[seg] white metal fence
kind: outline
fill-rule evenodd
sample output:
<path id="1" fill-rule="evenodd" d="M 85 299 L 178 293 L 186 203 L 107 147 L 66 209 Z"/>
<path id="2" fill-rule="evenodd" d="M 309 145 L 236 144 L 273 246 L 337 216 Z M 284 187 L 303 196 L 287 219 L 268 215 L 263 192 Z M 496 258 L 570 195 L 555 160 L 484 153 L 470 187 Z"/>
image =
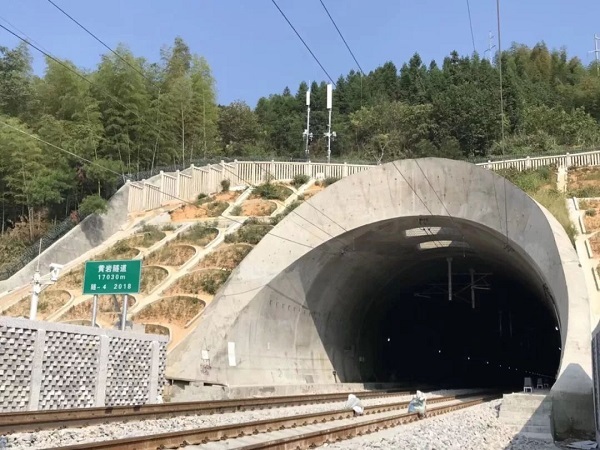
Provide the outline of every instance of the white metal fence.
<path id="1" fill-rule="evenodd" d="M 154 209 L 172 202 L 192 201 L 201 193 L 210 194 L 221 190 L 221 182 L 226 179 L 230 181 L 232 187 L 236 186 L 260 184 L 268 180 L 292 180 L 296 174 L 304 174 L 313 178 L 325 178 L 329 177 L 342 178 L 368 169 L 374 165 L 337 163 L 286 162 L 268 161 L 253 162 L 248 161 L 236 161 L 229 163 L 224 162 L 200 167 L 192 166 L 188 169 L 171 173 L 161 172 L 158 182 L 152 184 L 145 181 L 137 182 L 129 182 L 129 192 L 128 211 L 131 213 Z M 476 164 L 491 170 L 499 170 L 512 168 L 520 171 L 548 166 L 580 167 L 600 165 L 600 151 L 549 156 L 529 157 L 485 162 Z"/>

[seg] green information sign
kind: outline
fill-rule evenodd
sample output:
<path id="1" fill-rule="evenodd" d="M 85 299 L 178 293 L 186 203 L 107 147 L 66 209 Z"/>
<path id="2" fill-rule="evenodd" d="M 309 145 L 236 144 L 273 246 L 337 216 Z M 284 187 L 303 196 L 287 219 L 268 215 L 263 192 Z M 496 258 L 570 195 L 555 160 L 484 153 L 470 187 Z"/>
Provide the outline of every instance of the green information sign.
<path id="1" fill-rule="evenodd" d="M 83 286 L 83 294 L 135 294 L 140 292 L 140 285 L 142 261 L 138 259 L 136 260 L 96 261 L 86 261 L 85 268 Z"/>

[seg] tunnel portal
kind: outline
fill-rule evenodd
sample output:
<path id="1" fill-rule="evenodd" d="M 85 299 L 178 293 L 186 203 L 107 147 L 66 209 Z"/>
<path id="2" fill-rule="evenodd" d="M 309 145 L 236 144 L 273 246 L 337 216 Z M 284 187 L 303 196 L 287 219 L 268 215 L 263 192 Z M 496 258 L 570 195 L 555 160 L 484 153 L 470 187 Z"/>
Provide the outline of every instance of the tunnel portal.
<path id="1" fill-rule="evenodd" d="M 201 316 L 194 329 L 168 356 L 167 377 L 233 385 L 329 384 L 338 382 L 397 381 L 451 385 L 522 385 L 524 375 L 557 377 L 552 386 L 554 424 L 561 433 L 571 428 L 588 429 L 593 424 L 589 303 L 585 279 L 576 253 L 564 229 L 551 214 L 522 191 L 493 172 L 469 163 L 433 158 L 386 163 L 338 181 L 288 214 L 246 257 Z M 452 295 L 449 299 L 447 258 L 451 258 Z"/>

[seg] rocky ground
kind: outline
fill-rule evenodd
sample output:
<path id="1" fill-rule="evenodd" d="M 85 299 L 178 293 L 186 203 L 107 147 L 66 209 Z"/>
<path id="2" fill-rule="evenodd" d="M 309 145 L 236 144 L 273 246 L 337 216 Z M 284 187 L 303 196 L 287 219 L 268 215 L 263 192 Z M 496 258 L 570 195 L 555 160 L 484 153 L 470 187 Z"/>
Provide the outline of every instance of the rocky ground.
<path id="1" fill-rule="evenodd" d="M 513 438 L 513 433 L 501 424 L 498 419 L 498 411 L 501 400 L 440 416 L 426 419 L 415 423 L 327 446 L 331 449 L 357 450 L 362 449 L 386 449 L 443 450 L 447 449 L 476 450 L 488 449 L 492 450 L 542 450 L 557 449 L 554 445 L 541 444 L 521 438 Z M 20 433 L 7 436 L 8 443 L 7 448 L 18 449 L 40 449 L 144 435 L 188 429 L 209 427 L 256 420 L 341 409 L 345 402 L 332 403 L 222 414 L 209 416 L 193 416 L 110 424 L 70 429 L 40 431 L 36 433 Z M 409 400 L 409 396 L 363 400 L 365 406 Z M 462 393 L 466 391 L 435 391 L 428 394 L 428 398 Z"/>

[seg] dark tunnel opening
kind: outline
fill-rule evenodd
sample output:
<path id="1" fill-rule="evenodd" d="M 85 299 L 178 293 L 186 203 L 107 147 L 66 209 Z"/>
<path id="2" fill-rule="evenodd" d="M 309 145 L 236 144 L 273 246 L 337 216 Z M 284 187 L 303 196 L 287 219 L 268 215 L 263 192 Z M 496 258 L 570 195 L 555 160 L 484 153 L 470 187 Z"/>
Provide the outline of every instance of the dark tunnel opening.
<path id="1" fill-rule="evenodd" d="M 493 231 L 466 221 L 451 221 L 442 217 L 429 218 L 427 226 L 414 217 L 380 222 L 349 233 L 345 238 L 348 245 L 344 255 L 325 264 L 318 275 L 330 288 L 313 299 L 316 306 L 331 292 L 341 300 L 343 312 L 331 300 L 325 308 L 334 308 L 334 314 L 345 318 L 340 325 L 324 324 L 318 330 L 327 349 L 343 346 L 344 357 L 330 353 L 330 359 L 341 381 L 392 382 L 409 385 L 426 385 L 449 388 L 479 386 L 503 387 L 523 390 L 524 377 L 530 377 L 535 387 L 539 378 L 551 386 L 558 371 L 562 351 L 560 327 L 554 303 L 545 282 L 523 252 L 507 247 L 505 238 Z M 352 359 L 356 369 L 348 370 L 348 359 Z"/>
<path id="2" fill-rule="evenodd" d="M 445 270 L 448 261 L 442 256 L 413 269 L 417 271 L 433 272 L 430 279 L 413 286 L 406 286 L 406 278 L 391 282 L 380 295 L 388 301 L 367 313 L 363 327 L 363 344 L 370 345 L 373 359 L 371 366 L 362 361 L 361 374 L 366 381 L 406 382 L 411 385 L 421 383 L 447 387 L 486 386 L 523 388 L 524 377 L 531 377 L 535 385 L 539 377 L 552 384 L 560 363 L 561 342 L 558 324 L 554 314 L 531 287 L 506 273 L 497 275 L 477 261 L 455 256 L 452 261 L 452 288 L 448 288 L 448 276 L 431 269 L 438 266 Z M 470 267 L 478 268 L 471 279 Z M 452 301 L 447 293 L 452 290 Z"/>

